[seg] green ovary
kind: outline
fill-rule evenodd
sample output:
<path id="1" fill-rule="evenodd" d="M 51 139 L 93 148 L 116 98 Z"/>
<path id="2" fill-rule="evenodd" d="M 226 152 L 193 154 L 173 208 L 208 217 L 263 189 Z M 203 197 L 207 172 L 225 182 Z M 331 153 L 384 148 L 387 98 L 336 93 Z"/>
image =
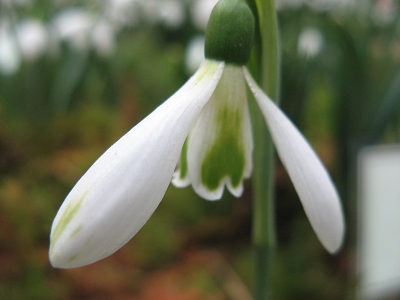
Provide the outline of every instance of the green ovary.
<path id="1" fill-rule="evenodd" d="M 201 175 L 203 184 L 210 190 L 216 190 L 219 186 L 221 182 L 225 177 L 229 177 L 231 180 L 232 186 L 236 188 L 241 183 L 245 162 L 245 155 L 242 147 L 239 146 L 238 139 L 234 136 L 230 135 L 221 137 L 211 150 L 206 155 L 202 165 Z"/>

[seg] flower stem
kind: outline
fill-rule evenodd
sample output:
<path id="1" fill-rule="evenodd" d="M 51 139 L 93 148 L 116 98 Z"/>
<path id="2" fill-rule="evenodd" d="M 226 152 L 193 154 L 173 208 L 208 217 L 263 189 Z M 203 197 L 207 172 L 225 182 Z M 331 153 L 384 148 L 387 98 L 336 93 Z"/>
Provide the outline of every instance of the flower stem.
<path id="1" fill-rule="evenodd" d="M 254 162 L 255 166 L 253 184 L 254 188 L 253 209 L 253 243 L 255 254 L 255 270 L 256 274 L 255 291 L 255 300 L 261 300 L 270 299 L 271 291 L 271 267 L 274 257 L 276 241 L 275 232 L 275 210 L 273 189 L 274 183 L 273 172 L 274 168 L 274 153 L 271 138 L 263 123 L 264 121 L 261 115 L 255 119 L 255 124 L 259 124 L 257 132 L 255 134 L 255 151 Z"/>
<path id="2" fill-rule="evenodd" d="M 260 59 L 261 67 L 261 72 L 260 85 L 275 102 L 279 102 L 280 72 L 280 54 L 279 35 L 277 17 L 275 4 L 275 0 L 256 0 L 256 4 L 258 13 L 259 27 L 261 39 L 261 55 Z"/>
<path id="3" fill-rule="evenodd" d="M 261 300 L 270 299 L 272 294 L 271 283 L 272 263 L 274 259 L 276 243 L 275 222 L 274 183 L 274 150 L 271 137 L 265 125 L 265 121 L 260 113 L 253 110 L 254 123 L 255 127 L 254 179 L 253 183 L 254 187 L 253 222 L 253 242 L 255 253 L 255 270 L 256 274 L 255 291 L 255 300 Z M 274 0 L 255 0 L 258 15 L 260 39 L 259 56 L 259 83 L 268 95 L 277 102 L 279 97 L 279 87 L 280 67 L 279 46 L 277 18 Z"/>

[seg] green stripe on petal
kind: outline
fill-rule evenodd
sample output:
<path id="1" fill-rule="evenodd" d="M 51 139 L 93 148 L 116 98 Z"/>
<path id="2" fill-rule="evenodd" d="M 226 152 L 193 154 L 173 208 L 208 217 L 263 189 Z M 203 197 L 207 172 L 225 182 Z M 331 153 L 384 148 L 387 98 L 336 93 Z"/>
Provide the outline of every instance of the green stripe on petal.
<path id="1" fill-rule="evenodd" d="M 85 195 L 84 195 L 76 201 L 74 202 L 70 201 L 72 202 L 66 208 L 55 226 L 54 229 L 51 234 L 52 246 L 57 243 L 57 241 L 60 236 L 70 223 L 76 215 L 80 208 Z"/>
<path id="2" fill-rule="evenodd" d="M 185 142 L 182 148 L 182 150 L 180 158 L 180 170 L 179 179 L 184 180 L 187 175 L 188 171 L 186 155 L 187 155 L 187 140 L 185 140 Z"/>
<path id="3" fill-rule="evenodd" d="M 190 183 L 190 179 L 188 174 L 187 153 L 188 138 L 187 137 L 182 148 L 179 160 L 176 169 L 176 171 L 174 172 L 172 180 L 171 179 L 172 184 L 179 188 L 187 187 Z"/>
<path id="4" fill-rule="evenodd" d="M 242 131 L 242 114 L 234 109 L 230 109 L 228 106 L 219 111 L 217 123 L 219 131 L 215 142 L 204 158 L 201 170 L 201 175 L 202 183 L 211 191 L 216 190 L 220 185 L 225 177 L 229 177 L 234 188 L 238 187 L 242 180 L 245 163 L 245 151 L 243 145 L 243 140 L 241 139 Z"/>
<path id="5" fill-rule="evenodd" d="M 221 198 L 225 184 L 232 194 L 238 197 L 243 193 L 243 179 L 250 176 L 252 165 L 251 156 L 253 145 L 245 82 L 242 69 L 234 65 L 227 64 L 220 81 L 210 100 L 203 109 L 189 136 L 187 155 L 189 177 L 195 191 L 202 197 L 209 200 L 215 200 Z"/>

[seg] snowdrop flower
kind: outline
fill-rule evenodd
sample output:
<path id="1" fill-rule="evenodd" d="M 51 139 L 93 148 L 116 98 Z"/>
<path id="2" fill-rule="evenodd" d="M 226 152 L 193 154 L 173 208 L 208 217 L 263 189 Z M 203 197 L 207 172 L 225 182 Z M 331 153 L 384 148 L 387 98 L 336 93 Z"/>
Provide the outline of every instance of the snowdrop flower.
<path id="1" fill-rule="evenodd" d="M 116 44 L 115 38 L 115 32 L 108 20 L 104 18 L 100 18 L 93 27 L 91 35 L 92 43 L 93 47 L 98 54 L 102 57 L 110 57 L 114 53 Z"/>
<path id="2" fill-rule="evenodd" d="M 192 75 L 199 67 L 204 60 L 204 49 L 205 39 L 203 35 L 200 35 L 195 37 L 190 41 L 186 51 L 185 58 L 185 64 L 186 70 L 189 75 Z"/>
<path id="3" fill-rule="evenodd" d="M 158 9 L 160 17 L 163 24 L 170 28 L 177 28 L 182 25 L 185 20 L 185 8 L 182 1 L 176 0 L 170 0 L 166 1 L 163 1 L 157 5 L 159 5 Z"/>
<path id="4" fill-rule="evenodd" d="M 12 32 L 7 23 L 8 22 L 0 22 L 0 74 L 8 75 L 12 75 L 16 73 L 19 69 L 22 61 L 21 56 L 19 49 L 17 40 L 15 36 Z"/>
<path id="5" fill-rule="evenodd" d="M 67 41 L 74 49 L 79 50 L 87 50 L 90 45 L 90 41 L 89 36 L 93 28 L 95 20 L 94 16 L 93 16 L 82 8 L 69 8 L 62 11 L 56 15 L 53 19 L 52 24 L 57 34 L 57 38 L 62 41 Z"/>
<path id="6" fill-rule="evenodd" d="M 28 61 L 32 62 L 36 60 L 46 53 L 48 44 L 49 35 L 45 26 L 40 20 L 36 19 L 28 19 L 19 23 L 16 29 L 16 34 L 18 41 L 20 50 L 23 58 Z"/>
<path id="7" fill-rule="evenodd" d="M 314 152 L 295 126 L 258 86 L 245 67 L 249 57 L 253 40 L 254 17 L 243 0 L 221 0 L 214 9 L 206 32 L 205 60 L 198 70 L 178 91 L 107 150 L 82 177 L 66 198 L 54 220 L 51 232 L 50 259 L 53 266 L 63 268 L 78 267 L 95 262 L 115 252 L 131 239 L 150 217 L 162 199 L 171 180 L 177 186 L 182 187 L 191 184 L 196 192 L 205 199 L 214 200 L 221 198 L 225 186 L 237 198 L 243 193 L 243 180 L 251 175 L 253 143 L 247 97 L 247 86 L 251 90 L 264 116 L 275 143 L 279 155 L 288 172 L 299 195 L 306 213 L 317 235 L 327 250 L 334 254 L 341 245 L 344 232 L 344 223 L 339 198 L 327 172 Z"/>
<path id="8" fill-rule="evenodd" d="M 52 26 L 55 43 L 59 43 L 61 41 L 66 41 L 74 50 L 81 51 L 86 51 L 93 48 L 100 57 L 109 57 L 114 53 L 115 49 L 116 30 L 108 19 L 101 17 L 96 17 L 89 12 L 81 8 L 70 8 L 63 10 L 53 18 Z"/>
<path id="9" fill-rule="evenodd" d="M 134 0 L 107 0 L 104 5 L 104 13 L 107 19 L 109 19 L 114 26 L 119 29 L 126 26 L 135 26 L 139 21 L 140 16 L 138 14 L 138 1 Z"/>
<path id="10" fill-rule="evenodd" d="M 191 12 L 192 18 L 195 26 L 200 29 L 202 30 L 206 29 L 210 15 L 214 7 L 218 1 L 219 0 L 197 0 L 192 3 Z"/>
<path id="11" fill-rule="evenodd" d="M 312 58 L 316 56 L 320 53 L 324 43 L 324 39 L 323 35 L 319 29 L 311 27 L 309 27 L 301 31 L 298 40 L 298 52 L 302 55 L 306 56 L 306 58 Z"/>

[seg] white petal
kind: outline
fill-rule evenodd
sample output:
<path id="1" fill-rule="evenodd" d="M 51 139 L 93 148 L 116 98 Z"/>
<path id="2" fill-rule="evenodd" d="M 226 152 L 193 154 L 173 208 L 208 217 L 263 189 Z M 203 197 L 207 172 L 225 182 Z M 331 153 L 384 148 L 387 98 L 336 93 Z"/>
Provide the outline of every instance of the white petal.
<path id="1" fill-rule="evenodd" d="M 192 124 L 216 87 L 222 73 L 224 63 L 205 61 L 196 74 L 177 92 L 106 151 L 81 178 L 69 194 L 60 209 L 53 223 L 51 234 L 50 259 L 53 266 L 64 268 L 83 266 L 101 259 L 113 253 L 130 240 L 149 218 L 160 202 L 169 184 L 183 144 Z"/>
<path id="2" fill-rule="evenodd" d="M 251 76 L 245 68 L 245 76 L 254 95 L 265 118 L 276 147 L 278 154 L 288 173 L 300 198 L 305 211 L 313 228 L 321 242 L 329 252 L 334 253 L 339 250 L 343 242 L 345 226 L 342 210 L 338 194 L 333 184 L 327 171 L 313 150 L 303 136 L 293 124 L 277 106 L 264 94 L 251 77 Z"/>
<path id="3" fill-rule="evenodd" d="M 246 83 L 243 74 L 242 68 L 234 65 L 226 65 L 221 79 L 210 100 L 204 107 L 188 137 L 187 161 L 190 180 L 196 193 L 207 200 L 216 200 L 222 197 L 224 186 L 236 197 L 241 197 L 243 190 L 243 179 L 250 176 L 252 169 L 252 154 L 253 144 L 250 117 L 248 108 Z"/>

